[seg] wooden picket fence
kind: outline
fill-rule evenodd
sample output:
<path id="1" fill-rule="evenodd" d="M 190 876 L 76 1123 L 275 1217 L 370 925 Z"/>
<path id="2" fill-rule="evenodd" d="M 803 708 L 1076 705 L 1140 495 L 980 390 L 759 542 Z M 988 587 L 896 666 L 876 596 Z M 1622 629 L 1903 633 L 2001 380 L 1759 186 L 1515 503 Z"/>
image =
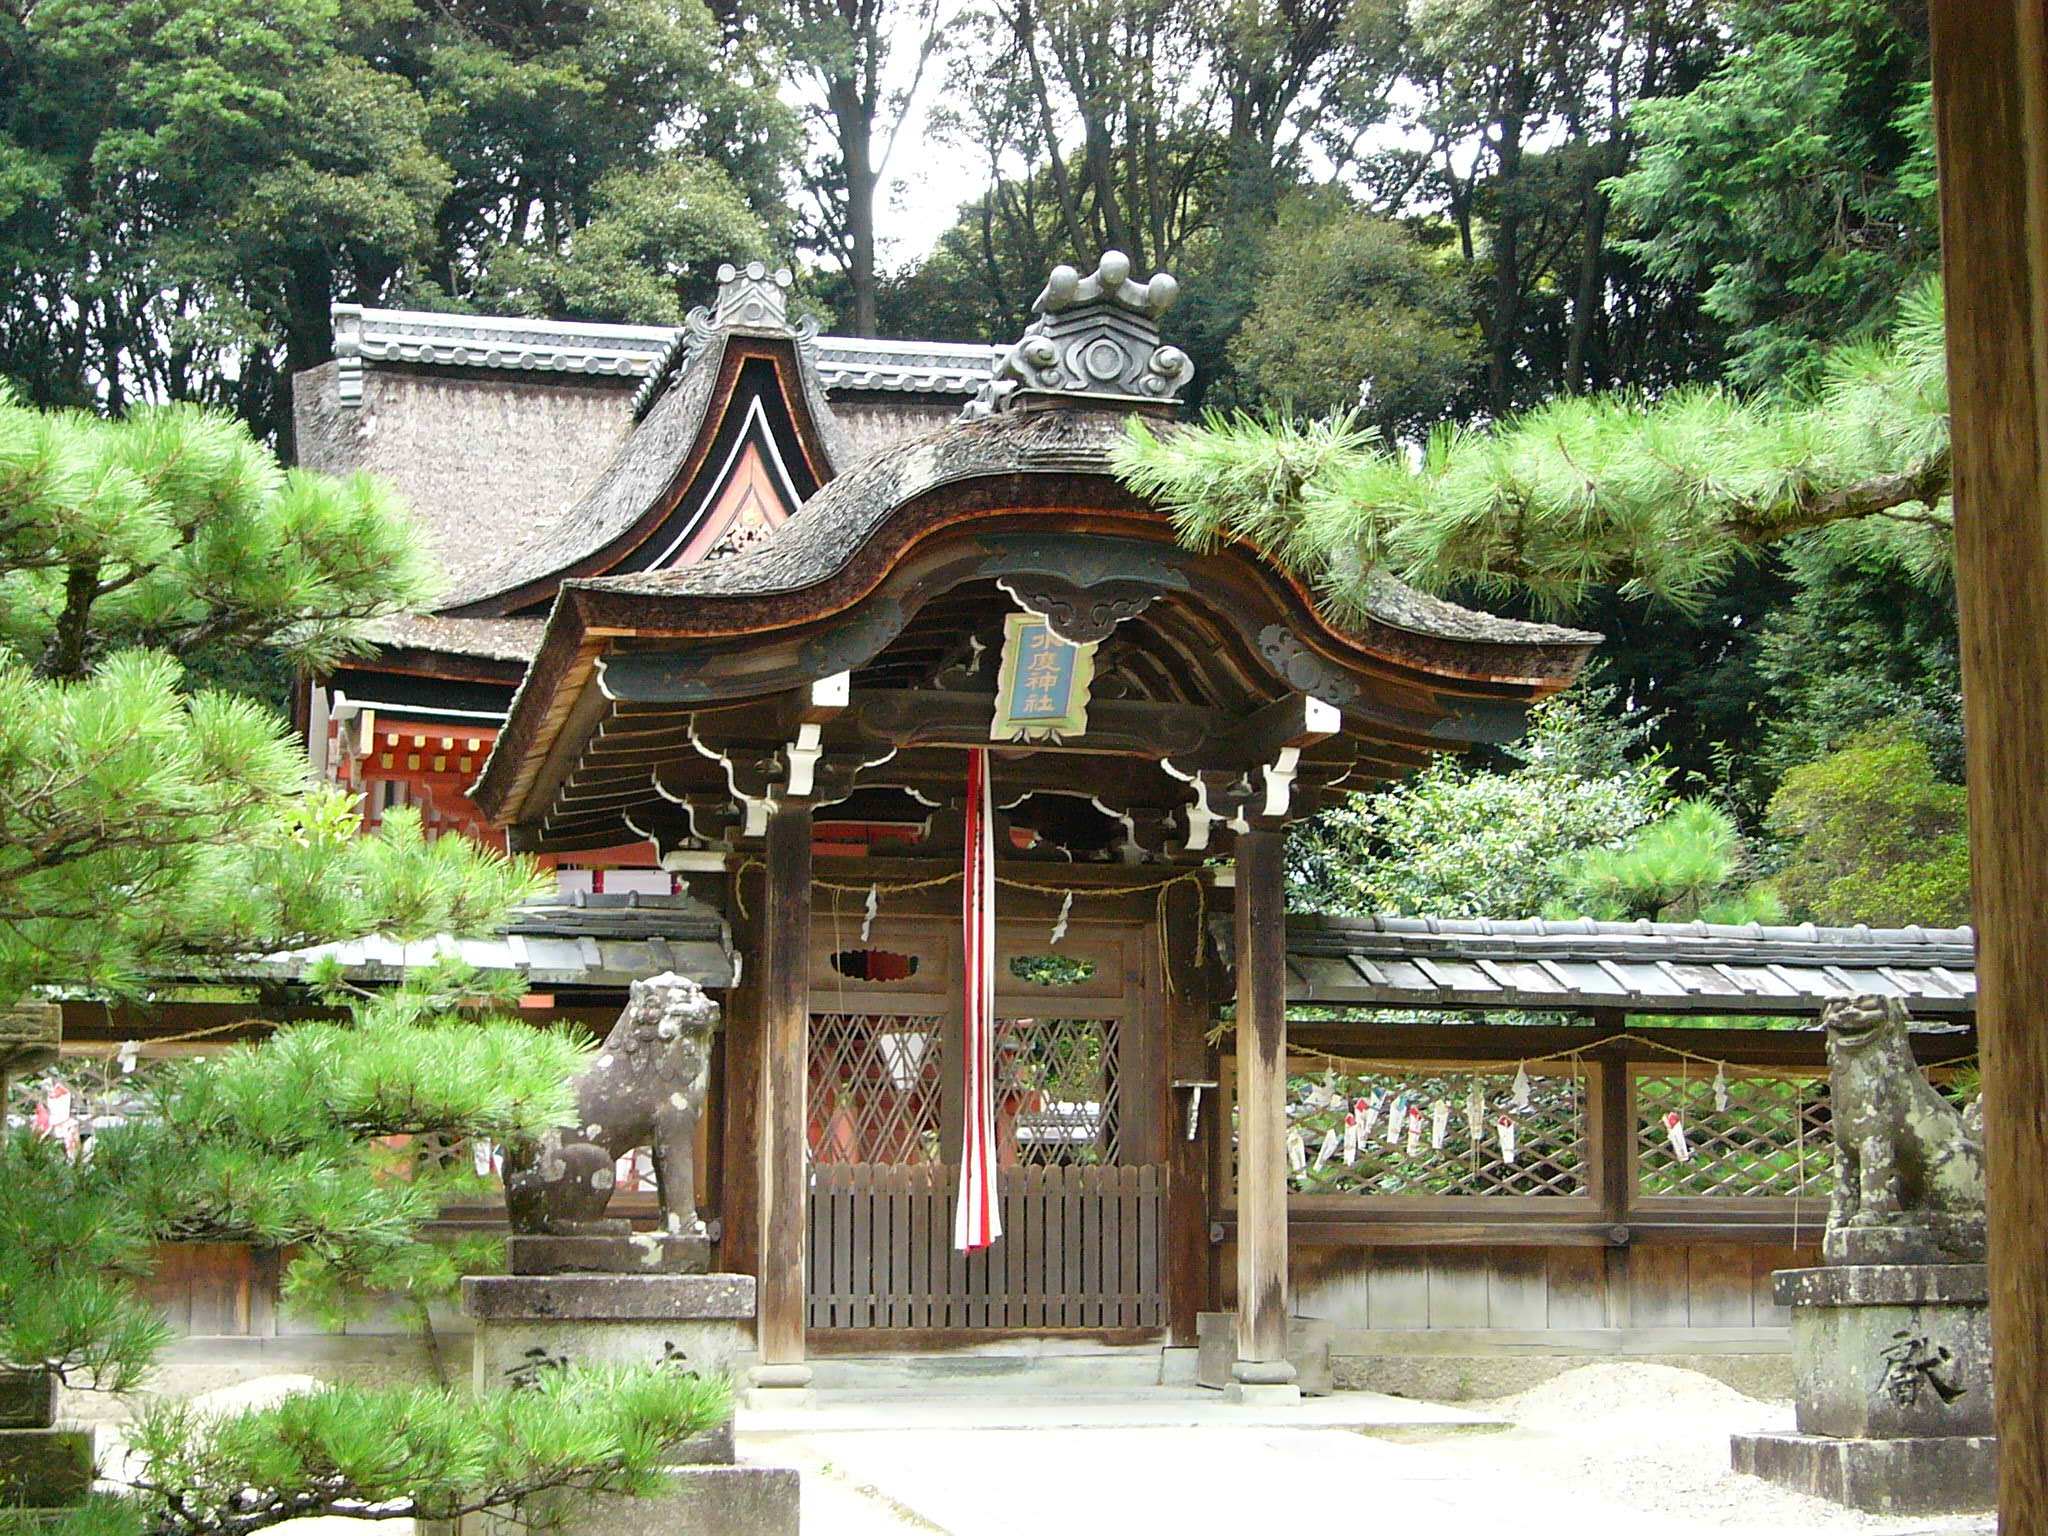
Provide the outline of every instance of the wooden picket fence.
<path id="1" fill-rule="evenodd" d="M 1161 1327 L 1164 1320 L 1161 1238 L 1167 1169 L 1156 1165 L 1054 1165 L 1005 1167 L 998 1176 L 1004 1237 L 986 1251 L 963 1257 L 952 1246 L 952 1215 L 959 1170 L 942 1164 L 818 1164 L 811 1169 L 809 1325 L 818 1329 L 1117 1329 Z"/>

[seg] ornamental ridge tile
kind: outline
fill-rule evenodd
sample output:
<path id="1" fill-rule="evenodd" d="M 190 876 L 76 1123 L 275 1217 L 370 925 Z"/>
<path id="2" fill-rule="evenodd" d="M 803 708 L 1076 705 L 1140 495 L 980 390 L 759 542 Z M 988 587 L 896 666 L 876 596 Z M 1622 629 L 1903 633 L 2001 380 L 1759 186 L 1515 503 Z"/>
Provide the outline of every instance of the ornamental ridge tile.
<path id="1" fill-rule="evenodd" d="M 381 363 L 565 373 L 653 380 L 689 335 L 688 327 L 620 325 L 368 307 L 335 303 L 332 318 L 343 405 L 360 405 L 364 365 Z M 809 339 L 821 383 L 829 390 L 851 389 L 970 396 L 981 388 L 1002 349 L 987 344 L 892 340 L 820 335 Z"/>

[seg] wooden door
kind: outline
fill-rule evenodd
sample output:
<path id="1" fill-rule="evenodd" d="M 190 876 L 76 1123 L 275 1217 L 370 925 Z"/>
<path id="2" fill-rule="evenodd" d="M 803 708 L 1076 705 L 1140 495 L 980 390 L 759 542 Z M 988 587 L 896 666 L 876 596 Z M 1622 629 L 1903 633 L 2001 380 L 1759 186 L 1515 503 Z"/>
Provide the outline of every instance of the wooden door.
<path id="1" fill-rule="evenodd" d="M 1003 1238 L 986 1252 L 962 1257 L 951 1246 L 960 1124 L 960 943 L 957 923 L 877 920 L 866 941 L 843 919 L 815 935 L 809 1085 L 810 1206 L 809 1325 L 817 1329 L 953 1331 L 1156 1330 L 1164 1326 L 1165 1072 L 1152 933 L 1146 925 L 1075 922 L 1055 949 L 1044 924 L 998 925 L 997 1135 Z"/>

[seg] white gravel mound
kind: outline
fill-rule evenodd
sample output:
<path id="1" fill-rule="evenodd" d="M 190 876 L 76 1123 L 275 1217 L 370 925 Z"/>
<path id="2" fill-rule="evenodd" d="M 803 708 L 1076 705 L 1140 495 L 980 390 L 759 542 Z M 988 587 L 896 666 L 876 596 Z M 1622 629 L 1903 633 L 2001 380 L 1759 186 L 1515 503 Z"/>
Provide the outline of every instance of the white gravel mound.
<path id="1" fill-rule="evenodd" d="M 1602 1432 L 1658 1434 L 1660 1425 L 1727 1420 L 1735 1428 L 1775 1427 L 1782 1420 L 1789 1428 L 1789 1404 L 1763 1402 L 1699 1372 L 1650 1363 L 1618 1361 L 1577 1367 L 1524 1392 L 1487 1405 L 1518 1424 L 1547 1429 L 1599 1425 Z"/>
<path id="2" fill-rule="evenodd" d="M 1791 1430 L 1795 1424 L 1792 1404 L 1755 1399 L 1701 1373 L 1644 1362 L 1614 1361 L 1575 1368 L 1520 1394 L 1477 1405 L 1515 1426 L 1500 1436 L 1467 1438 L 1431 1448 L 1438 1458 L 1494 1485 L 1571 1494 L 1581 1516 L 1578 1529 L 1595 1536 L 1624 1531 L 1652 1536 L 1719 1530 L 1743 1536 L 1807 1536 L 1811 1533 L 1856 1532 L 1919 1536 L 1990 1532 L 1990 1517 L 1883 1517 L 1857 1512 L 1733 1472 L 1728 1437 L 1736 1431 Z"/>

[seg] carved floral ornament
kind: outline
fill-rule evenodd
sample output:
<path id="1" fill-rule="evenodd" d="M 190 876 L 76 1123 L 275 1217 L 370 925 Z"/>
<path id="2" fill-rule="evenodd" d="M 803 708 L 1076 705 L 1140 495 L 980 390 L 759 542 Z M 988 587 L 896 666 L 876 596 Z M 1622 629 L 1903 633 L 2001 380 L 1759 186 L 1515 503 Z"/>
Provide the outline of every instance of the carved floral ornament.
<path id="1" fill-rule="evenodd" d="M 996 363 L 989 382 L 963 412 L 963 419 L 978 420 L 1038 402 L 1173 405 L 1193 374 L 1191 362 L 1181 349 L 1161 343 L 1158 320 L 1178 296 L 1178 283 L 1170 274 L 1158 273 L 1142 284 L 1131 277 L 1131 259 L 1114 249 L 1103 254 L 1094 273 L 1085 276 L 1069 265 L 1055 267 L 1033 307 L 1038 317 Z"/>

